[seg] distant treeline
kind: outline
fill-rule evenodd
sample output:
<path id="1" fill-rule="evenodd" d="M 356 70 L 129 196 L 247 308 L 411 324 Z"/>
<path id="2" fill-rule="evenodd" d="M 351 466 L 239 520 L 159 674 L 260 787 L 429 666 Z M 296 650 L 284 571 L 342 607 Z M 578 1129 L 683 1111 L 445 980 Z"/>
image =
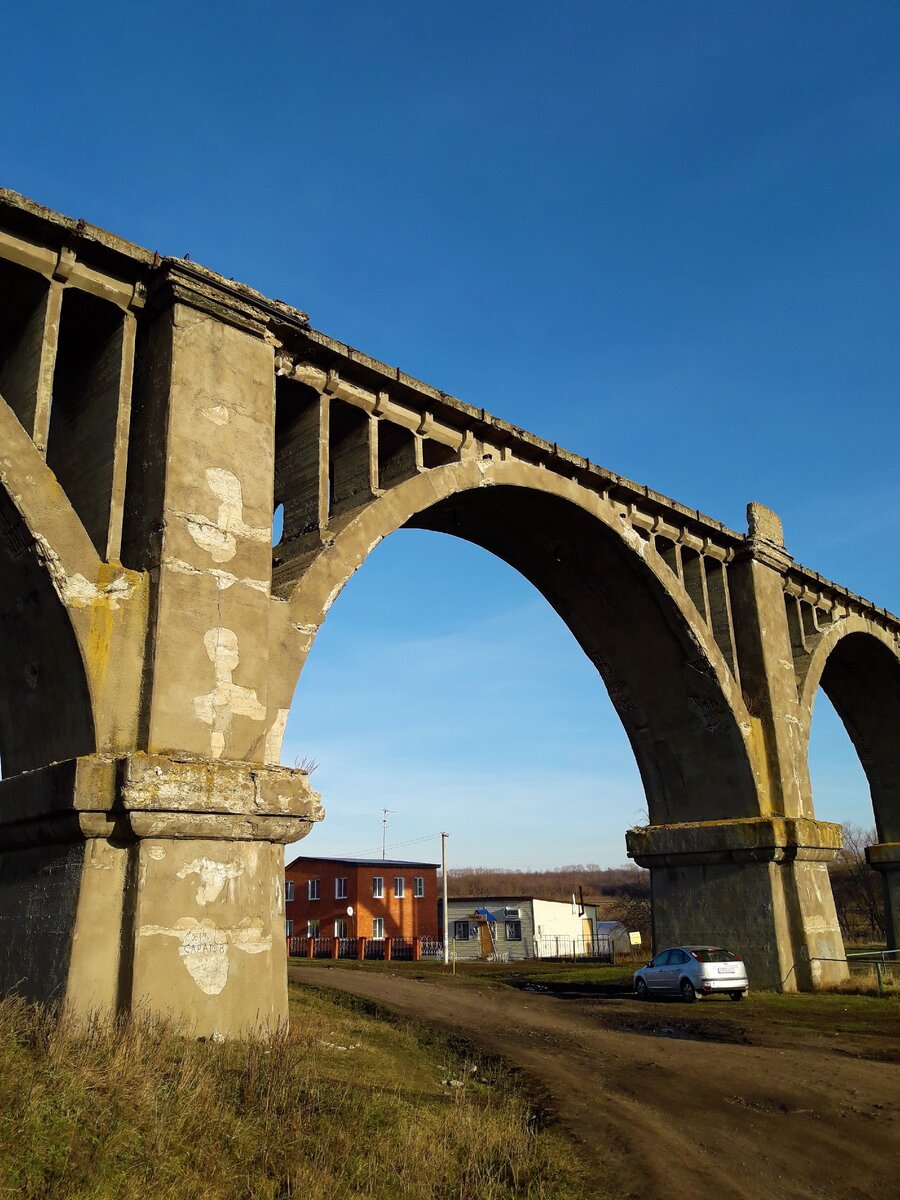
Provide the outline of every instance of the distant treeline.
<path id="1" fill-rule="evenodd" d="M 585 901 L 597 905 L 602 919 L 622 921 L 629 929 L 638 930 L 649 940 L 650 922 L 650 872 L 630 864 L 608 869 L 589 863 L 569 865 L 543 871 L 479 867 L 456 868 L 449 871 L 448 883 L 450 895 L 457 898 L 484 896 L 530 896 L 567 901 L 580 894 Z M 882 880 L 866 861 L 865 847 L 878 841 L 875 830 L 863 830 L 847 821 L 844 825 L 844 848 L 829 868 L 838 921 L 847 944 L 884 942 L 885 922 Z"/>

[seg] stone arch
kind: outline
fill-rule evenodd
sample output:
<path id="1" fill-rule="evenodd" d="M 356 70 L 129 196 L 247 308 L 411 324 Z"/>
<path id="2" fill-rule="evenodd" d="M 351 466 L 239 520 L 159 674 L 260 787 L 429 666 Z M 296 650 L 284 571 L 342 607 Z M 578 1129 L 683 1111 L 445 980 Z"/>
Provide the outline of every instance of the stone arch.
<path id="1" fill-rule="evenodd" d="M 897 751 L 900 734 L 900 655 L 895 640 L 877 625 L 863 617 L 851 615 L 836 622 L 822 635 L 809 658 L 801 692 L 801 709 L 804 720 L 805 743 L 808 748 L 815 697 L 820 686 L 829 698 L 844 725 L 860 759 L 870 787 L 876 829 L 881 842 L 900 842 L 900 756 Z"/>
<path id="2" fill-rule="evenodd" d="M 476 461 L 439 466 L 402 483 L 331 528 L 323 548 L 310 555 L 286 606 L 282 653 L 275 656 L 277 677 L 270 677 L 271 758 L 277 747 L 300 671 L 320 625 L 340 591 L 381 540 L 404 525 L 457 535 L 494 553 L 529 579 L 560 615 L 601 675 L 631 742 L 645 786 L 652 823 L 758 816 L 761 809 L 749 746 L 751 722 L 739 690 L 720 651 L 680 582 L 655 550 L 628 525 L 614 503 L 554 473 L 522 463 Z"/>
<path id="3" fill-rule="evenodd" d="M 0 621 L 4 634 L 0 641 L 0 756 L 6 776 L 93 751 L 95 735 L 87 676 L 74 626 L 57 589 L 63 569 L 54 544 L 66 544 L 70 556 L 90 571 L 97 556 L 54 477 L 7 403 L 0 397 Z"/>

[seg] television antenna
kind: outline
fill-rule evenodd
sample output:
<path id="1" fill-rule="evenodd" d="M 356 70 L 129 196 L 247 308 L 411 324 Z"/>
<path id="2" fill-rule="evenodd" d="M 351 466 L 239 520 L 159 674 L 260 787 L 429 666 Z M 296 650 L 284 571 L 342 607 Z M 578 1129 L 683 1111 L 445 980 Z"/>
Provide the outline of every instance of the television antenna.
<path id="1" fill-rule="evenodd" d="M 382 849 L 382 860 L 385 861 L 386 857 L 386 834 L 389 814 L 394 814 L 397 810 L 391 810 L 388 808 L 382 808 L 383 818 L 382 822 L 383 826 Z"/>

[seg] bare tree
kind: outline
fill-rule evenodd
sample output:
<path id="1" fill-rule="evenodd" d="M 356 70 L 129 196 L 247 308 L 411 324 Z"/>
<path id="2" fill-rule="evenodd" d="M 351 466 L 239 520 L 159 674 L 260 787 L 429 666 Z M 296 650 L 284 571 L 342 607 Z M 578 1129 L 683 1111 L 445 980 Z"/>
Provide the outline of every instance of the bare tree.
<path id="1" fill-rule="evenodd" d="M 878 874 L 867 862 L 864 849 L 878 840 L 875 830 L 866 830 L 848 822 L 843 825 L 843 847 L 829 869 L 838 920 L 845 941 L 883 940 L 885 933 L 884 903 L 882 885 Z"/>

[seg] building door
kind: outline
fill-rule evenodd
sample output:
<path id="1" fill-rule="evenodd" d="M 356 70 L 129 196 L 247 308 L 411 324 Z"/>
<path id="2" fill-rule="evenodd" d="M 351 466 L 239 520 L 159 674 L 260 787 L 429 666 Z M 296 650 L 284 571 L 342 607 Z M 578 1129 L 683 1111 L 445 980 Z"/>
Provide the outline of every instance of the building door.
<path id="1" fill-rule="evenodd" d="M 480 952 L 482 958 L 488 958 L 494 951 L 494 941 L 492 934 L 490 923 L 483 919 L 479 924 Z"/>

